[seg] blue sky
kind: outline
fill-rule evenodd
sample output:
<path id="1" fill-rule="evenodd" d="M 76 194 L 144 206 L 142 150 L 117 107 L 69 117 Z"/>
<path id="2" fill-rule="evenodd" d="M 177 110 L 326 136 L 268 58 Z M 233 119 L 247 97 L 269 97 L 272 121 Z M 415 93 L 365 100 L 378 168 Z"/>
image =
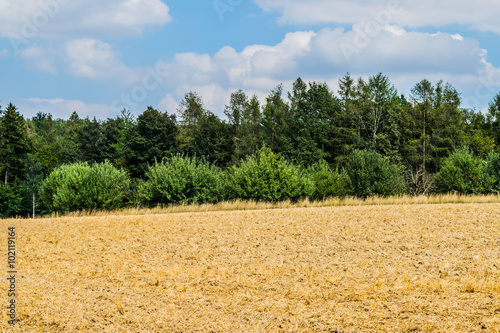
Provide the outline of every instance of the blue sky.
<path id="1" fill-rule="evenodd" d="M 348 72 L 355 76 L 366 77 L 381 72 L 388 75 L 400 92 L 406 94 L 419 81 L 426 78 L 435 83 L 441 79 L 452 84 L 461 92 L 464 107 L 484 110 L 500 88 L 500 28 L 495 13 L 500 12 L 500 3 L 487 0 L 469 1 L 393 0 L 376 2 L 365 0 L 171 0 L 39 0 L 0 0 L 0 106 L 13 102 L 25 116 L 30 117 L 40 111 L 52 113 L 56 117 L 66 118 L 75 110 L 81 115 L 103 119 L 115 116 L 124 107 L 139 115 L 148 105 L 173 113 L 186 92 L 195 91 L 201 95 L 207 108 L 222 117 L 231 92 L 241 89 L 262 99 L 280 82 L 289 90 L 295 78 L 325 82 L 336 92 L 338 79 Z"/>

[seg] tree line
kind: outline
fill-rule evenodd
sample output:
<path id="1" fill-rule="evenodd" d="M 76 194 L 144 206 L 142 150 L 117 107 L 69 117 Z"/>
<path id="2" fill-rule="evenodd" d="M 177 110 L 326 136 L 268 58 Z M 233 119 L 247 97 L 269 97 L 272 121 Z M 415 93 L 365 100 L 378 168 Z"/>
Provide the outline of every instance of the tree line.
<path id="1" fill-rule="evenodd" d="M 356 169 L 362 174 L 376 166 L 371 172 L 389 171 L 394 175 L 391 187 L 401 193 L 415 194 L 450 191 L 469 193 L 495 191 L 496 158 L 500 145 L 500 94 L 495 95 L 486 114 L 461 107 L 461 94 L 449 83 L 438 82 L 434 84 L 424 79 L 415 85 L 408 96 L 399 93 L 387 76 L 380 73 L 367 79 L 355 78 L 348 74 L 340 79 L 338 92 L 333 92 L 326 83 L 296 80 L 291 91 L 285 94 L 281 84 L 271 91 L 262 106 L 257 96 L 250 96 L 241 90 L 234 92 L 224 110 L 227 119 L 222 119 L 206 108 L 200 96 L 194 92 L 186 93 L 174 115 L 149 107 L 136 118 L 126 109 L 119 116 L 103 120 L 82 118 L 75 112 L 67 119 L 54 119 L 50 113 L 40 113 L 26 120 L 12 103 L 0 111 L 0 216 L 29 215 L 35 206 L 38 212 L 47 213 L 54 210 L 43 186 L 54 173 L 60 173 L 55 179 L 62 179 L 63 170 L 84 174 L 93 170 L 128 179 L 126 187 L 133 192 L 134 202 L 121 203 L 149 205 L 182 201 L 170 201 L 157 194 L 150 185 L 161 165 L 169 169 L 176 163 L 184 165 L 185 171 L 206 169 L 205 175 L 222 173 L 216 183 L 222 194 L 209 194 L 220 200 L 235 198 L 263 200 L 280 200 L 286 197 L 273 195 L 251 196 L 243 194 L 235 178 L 237 174 L 251 182 L 247 168 L 251 163 L 256 171 L 267 157 L 288 165 L 289 177 L 308 179 L 300 197 L 321 198 L 327 195 L 378 195 L 395 194 L 378 189 L 364 194 L 356 189 L 367 175 L 356 175 Z M 329 183 L 329 190 L 321 189 L 321 182 Z M 251 177 L 264 177 L 261 172 Z M 287 197 L 295 198 L 291 191 Z"/>

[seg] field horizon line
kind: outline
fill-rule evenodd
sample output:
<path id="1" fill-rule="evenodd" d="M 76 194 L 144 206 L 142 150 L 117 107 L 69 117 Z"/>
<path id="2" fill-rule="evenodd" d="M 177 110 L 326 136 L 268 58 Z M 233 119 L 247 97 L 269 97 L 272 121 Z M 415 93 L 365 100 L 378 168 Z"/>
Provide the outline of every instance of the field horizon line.
<path id="1" fill-rule="evenodd" d="M 84 210 L 59 214 L 61 213 L 52 213 L 51 215 L 39 216 L 35 216 L 35 219 L 71 218 L 84 217 L 123 216 L 163 215 L 167 214 L 186 213 L 195 213 L 225 211 L 243 211 L 262 210 L 329 207 L 354 206 L 393 205 L 419 205 L 442 204 L 483 204 L 500 203 L 500 194 L 476 195 L 463 195 L 451 193 L 449 194 L 427 195 L 414 196 L 404 195 L 388 197 L 380 197 L 376 196 L 367 198 L 347 197 L 342 198 L 334 197 L 316 201 L 305 199 L 294 202 L 289 200 L 277 202 L 264 202 L 241 200 L 225 201 L 213 204 L 203 204 L 195 203 L 181 204 L 159 205 L 153 208 L 141 207 L 131 207 L 107 211 L 101 210 Z M 9 218 L 4 220 L 22 220 L 26 217 L 17 217 L 15 218 Z"/>

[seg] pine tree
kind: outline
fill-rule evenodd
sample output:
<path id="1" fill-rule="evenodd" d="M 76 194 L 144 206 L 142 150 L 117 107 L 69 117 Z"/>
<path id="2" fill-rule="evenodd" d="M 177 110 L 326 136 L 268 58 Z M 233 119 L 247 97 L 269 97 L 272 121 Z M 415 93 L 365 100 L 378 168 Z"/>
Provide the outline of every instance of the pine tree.
<path id="1" fill-rule="evenodd" d="M 27 126 L 23 117 L 17 112 L 17 108 L 12 104 L 10 102 L 0 122 L 0 169 L 4 179 L 4 183 L 7 184 L 12 183 L 17 180 L 22 180 L 24 177 L 24 162 L 31 148 L 27 132 Z"/>

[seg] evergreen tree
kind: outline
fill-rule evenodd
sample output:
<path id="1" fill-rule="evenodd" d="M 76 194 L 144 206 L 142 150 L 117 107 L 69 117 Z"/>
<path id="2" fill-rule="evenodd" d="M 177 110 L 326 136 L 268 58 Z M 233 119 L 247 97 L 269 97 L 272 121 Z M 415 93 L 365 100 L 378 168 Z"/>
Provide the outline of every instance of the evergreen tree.
<path id="1" fill-rule="evenodd" d="M 10 103 L 0 120 L 0 170 L 3 177 L 4 184 L 8 184 L 13 183 L 17 180 L 24 180 L 24 162 L 31 148 L 31 144 L 28 138 L 27 125 L 23 117 L 18 112 L 16 107 Z"/>
<path id="2" fill-rule="evenodd" d="M 106 140 L 109 140 L 107 157 L 117 168 L 122 169 L 129 170 L 129 166 L 128 161 L 132 155 L 130 144 L 135 136 L 137 123 L 132 114 L 129 110 L 123 109 L 120 115 L 107 124 L 103 131 Z"/>
<path id="3" fill-rule="evenodd" d="M 331 140 L 332 144 L 334 158 L 337 164 L 343 164 L 354 149 L 360 146 L 359 143 L 361 140 L 361 130 L 362 126 L 360 121 L 361 119 L 356 106 L 356 85 L 354 80 L 348 72 L 346 75 L 339 80 L 339 88 L 338 93 L 340 97 L 340 111 L 335 120 L 335 123 L 333 129 L 333 135 Z"/>
<path id="4" fill-rule="evenodd" d="M 75 110 L 71 115 L 69 119 L 64 123 L 63 130 L 62 145 L 61 154 L 61 160 L 59 164 L 70 164 L 78 161 L 82 161 L 82 155 L 80 150 L 79 137 L 81 132 L 81 128 L 84 126 L 84 122 L 79 116 Z"/>
<path id="5" fill-rule="evenodd" d="M 127 162 L 130 172 L 133 177 L 141 177 L 147 170 L 149 165 L 168 157 L 177 152 L 176 139 L 177 132 L 176 119 L 174 115 L 168 115 L 168 113 L 163 113 L 149 106 L 146 111 L 141 114 L 137 119 L 137 124 L 130 140 L 129 145 L 130 150 L 127 154 Z"/>
<path id="6" fill-rule="evenodd" d="M 104 145 L 104 137 L 102 132 L 101 123 L 97 121 L 95 116 L 91 122 L 87 117 L 83 122 L 83 126 L 81 126 L 78 135 L 78 140 L 80 156 L 79 160 L 81 161 L 93 163 L 94 162 L 100 163 L 104 161 L 102 149 Z"/>

